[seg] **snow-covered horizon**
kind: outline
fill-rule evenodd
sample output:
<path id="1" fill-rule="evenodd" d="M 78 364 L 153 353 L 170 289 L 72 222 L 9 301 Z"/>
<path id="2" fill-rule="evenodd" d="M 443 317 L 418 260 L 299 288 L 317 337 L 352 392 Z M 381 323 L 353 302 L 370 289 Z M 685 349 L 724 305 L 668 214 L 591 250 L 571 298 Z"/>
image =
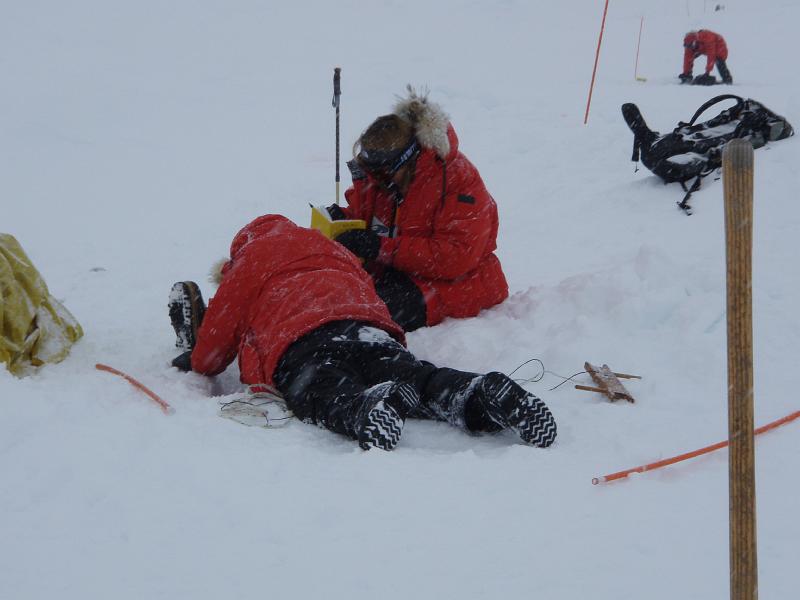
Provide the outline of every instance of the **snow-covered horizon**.
<path id="1" fill-rule="evenodd" d="M 683 194 L 630 162 L 632 137 L 619 112 L 622 102 L 636 102 L 652 129 L 669 130 L 717 92 L 751 97 L 800 125 L 800 84 L 790 71 L 800 7 L 794 2 L 614 0 L 609 7 L 588 126 L 583 120 L 603 7 L 602 0 L 555 3 L 396 0 L 280 3 L 194 1 L 128 3 L 34 1 L 5 6 L 0 24 L 0 163 L 1 231 L 15 235 L 57 296 L 87 331 L 66 360 L 21 380 L 0 369 L 0 596 L 7 599 L 347 597 L 623 599 L 724 598 L 728 596 L 728 456 L 725 450 L 614 484 L 592 486 L 591 478 L 699 448 L 727 437 L 723 183 L 706 178 L 689 218 L 674 206 Z M 378 115 L 388 112 L 407 83 L 426 88 L 451 116 L 463 152 L 476 164 L 499 207 L 499 255 L 512 290 L 509 300 L 471 320 L 453 320 L 408 335 L 409 348 L 422 359 L 465 370 L 508 372 L 536 357 L 548 372 L 525 387 L 545 400 L 558 421 L 559 439 L 548 451 L 523 446 L 511 435 L 471 437 L 440 423 L 409 421 L 395 452 L 363 452 L 351 441 L 297 421 L 277 430 L 248 427 L 218 417 L 219 403 L 243 392 L 234 366 L 216 380 L 169 368 L 175 351 L 165 303 L 172 282 L 193 278 L 211 296 L 206 274 L 241 226 L 260 214 L 279 213 L 307 225 L 309 206 L 334 200 L 334 112 L 331 105 L 333 67 L 342 67 L 342 180 L 350 184 L 344 163 L 354 139 Z M 798 140 L 793 138 L 756 150 L 753 276 L 756 425 L 799 410 L 792 389 L 800 325 L 797 314 Z M 797 511 L 800 425 L 794 423 L 759 437 L 756 446 L 760 597 L 794 598 L 790 575 L 799 558 Z M 710 88 L 678 86 L 684 32 L 703 26 L 725 35 L 734 86 Z M 644 377 L 626 384 L 637 403 L 613 403 L 560 382 L 587 361 Z M 138 378 L 176 408 L 170 417 L 124 381 L 94 368 L 100 361 Z M 633 79 L 640 18 L 645 17 L 637 72 L 647 81 Z M 541 370 L 533 360 L 513 375 L 535 379 Z"/>

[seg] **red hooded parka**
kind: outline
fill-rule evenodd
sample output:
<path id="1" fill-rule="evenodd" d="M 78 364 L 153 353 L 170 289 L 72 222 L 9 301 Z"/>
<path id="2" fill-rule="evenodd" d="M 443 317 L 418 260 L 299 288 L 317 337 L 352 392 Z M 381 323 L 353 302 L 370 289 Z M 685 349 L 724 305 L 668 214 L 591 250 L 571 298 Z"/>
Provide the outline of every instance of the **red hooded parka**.
<path id="1" fill-rule="evenodd" d="M 498 304 L 508 297 L 508 286 L 498 258 L 494 253 L 498 229 L 497 206 L 485 186 L 477 169 L 458 149 L 458 138 L 452 125 L 442 113 L 441 135 L 436 147 L 426 146 L 424 132 L 416 134 L 422 149 L 417 158 L 414 177 L 401 203 L 397 204 L 393 195 L 372 181 L 369 177 L 354 178 L 353 186 L 344 193 L 348 203 L 345 211 L 349 218 L 363 219 L 375 230 L 384 233 L 377 262 L 406 273 L 421 290 L 426 303 L 427 325 L 435 325 L 447 317 L 469 317 L 477 315 L 482 309 Z M 430 110 L 439 110 L 435 104 Z"/>
<path id="2" fill-rule="evenodd" d="M 709 30 L 698 30 L 700 31 L 687 33 L 684 39 L 684 44 L 685 48 L 683 70 L 683 74 L 691 74 L 693 69 L 694 59 L 701 55 L 707 55 L 707 63 L 705 69 L 705 74 L 709 74 L 713 69 L 717 59 L 727 60 L 728 56 L 728 51 L 726 43 L 724 39 L 721 35 Z M 693 48 L 688 45 L 694 42 L 697 42 L 697 47 Z"/>
<path id="3" fill-rule="evenodd" d="M 295 340 L 327 323 L 340 320 L 363 321 L 388 332 L 400 342 L 405 343 L 403 331 L 391 318 L 385 305 L 375 292 L 372 281 L 359 262 L 349 251 L 316 231 L 300 227 L 280 215 L 265 215 L 256 219 L 241 230 L 232 241 L 229 261 L 222 267 L 222 280 L 206 311 L 192 355 L 192 371 L 212 376 L 224 371 L 238 353 L 241 381 L 248 384 L 273 383 L 273 373 L 282 355 Z"/>

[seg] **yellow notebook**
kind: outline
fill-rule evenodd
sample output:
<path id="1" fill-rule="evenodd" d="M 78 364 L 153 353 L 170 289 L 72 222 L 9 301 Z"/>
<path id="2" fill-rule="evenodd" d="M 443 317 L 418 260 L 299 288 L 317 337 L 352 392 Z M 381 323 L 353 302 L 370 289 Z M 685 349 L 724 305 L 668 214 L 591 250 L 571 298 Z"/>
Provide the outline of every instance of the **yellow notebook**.
<path id="1" fill-rule="evenodd" d="M 366 221 L 358 219 L 336 220 L 331 219 L 327 210 L 324 206 L 315 206 L 311 205 L 311 223 L 310 227 L 318 230 L 330 239 L 334 239 L 338 235 L 346 231 L 353 229 L 366 229 Z"/>

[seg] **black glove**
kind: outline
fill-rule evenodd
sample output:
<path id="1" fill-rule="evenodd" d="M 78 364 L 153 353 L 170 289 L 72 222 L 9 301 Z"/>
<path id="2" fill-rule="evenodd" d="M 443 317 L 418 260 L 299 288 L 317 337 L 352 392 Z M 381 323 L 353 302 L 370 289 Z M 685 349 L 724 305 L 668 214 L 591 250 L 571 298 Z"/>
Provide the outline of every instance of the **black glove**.
<path id="1" fill-rule="evenodd" d="M 335 240 L 357 256 L 366 260 L 372 260 L 378 257 L 380 249 L 380 236 L 371 230 L 367 229 L 351 229 L 338 235 Z"/>
<path id="2" fill-rule="evenodd" d="M 680 81 L 682 84 L 691 82 L 693 78 L 691 73 L 682 73 L 677 77 L 681 80 Z"/>
<path id="3" fill-rule="evenodd" d="M 692 80 L 692 85 L 713 85 L 717 83 L 716 78 L 711 75 L 706 73 L 706 74 L 699 75 Z"/>
<path id="4" fill-rule="evenodd" d="M 333 204 L 325 208 L 326 209 L 332 221 L 333 220 L 344 220 L 348 218 L 345 212 L 338 204 Z"/>
<path id="5" fill-rule="evenodd" d="M 187 351 L 177 357 L 173 360 L 171 364 L 175 367 L 184 372 L 189 372 L 192 370 L 191 363 L 191 359 L 192 351 Z"/>

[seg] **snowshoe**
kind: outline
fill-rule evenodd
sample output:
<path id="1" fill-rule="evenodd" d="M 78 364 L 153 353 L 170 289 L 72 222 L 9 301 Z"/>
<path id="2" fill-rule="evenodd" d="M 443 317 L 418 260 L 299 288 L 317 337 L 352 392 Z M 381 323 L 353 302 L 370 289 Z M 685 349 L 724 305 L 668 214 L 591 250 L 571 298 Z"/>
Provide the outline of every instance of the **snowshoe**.
<path id="1" fill-rule="evenodd" d="M 375 447 L 384 450 L 392 450 L 399 441 L 407 415 L 419 404 L 419 396 L 414 387 L 406 383 L 386 382 L 373 387 L 363 392 L 364 400 L 357 423 L 358 423 L 357 439 L 360 447 L 365 450 Z"/>
<path id="2" fill-rule="evenodd" d="M 695 77 L 692 81 L 692 85 L 701 85 L 708 86 L 718 84 L 715 76 L 708 74 L 703 74 Z"/>
<path id="3" fill-rule="evenodd" d="M 475 390 L 475 398 L 482 404 L 487 415 L 500 426 L 514 430 L 524 442 L 543 448 L 550 446 L 555 440 L 557 433 L 556 423 L 550 411 L 542 400 L 526 391 L 509 377 L 499 372 L 490 372 L 482 377 Z"/>
<path id="4" fill-rule="evenodd" d="M 175 283 L 171 288 L 168 305 L 170 319 L 176 335 L 176 341 L 175 346 L 187 352 L 192 350 L 196 343 L 198 331 L 205 313 L 205 305 L 199 288 L 196 283 L 189 281 Z"/>

